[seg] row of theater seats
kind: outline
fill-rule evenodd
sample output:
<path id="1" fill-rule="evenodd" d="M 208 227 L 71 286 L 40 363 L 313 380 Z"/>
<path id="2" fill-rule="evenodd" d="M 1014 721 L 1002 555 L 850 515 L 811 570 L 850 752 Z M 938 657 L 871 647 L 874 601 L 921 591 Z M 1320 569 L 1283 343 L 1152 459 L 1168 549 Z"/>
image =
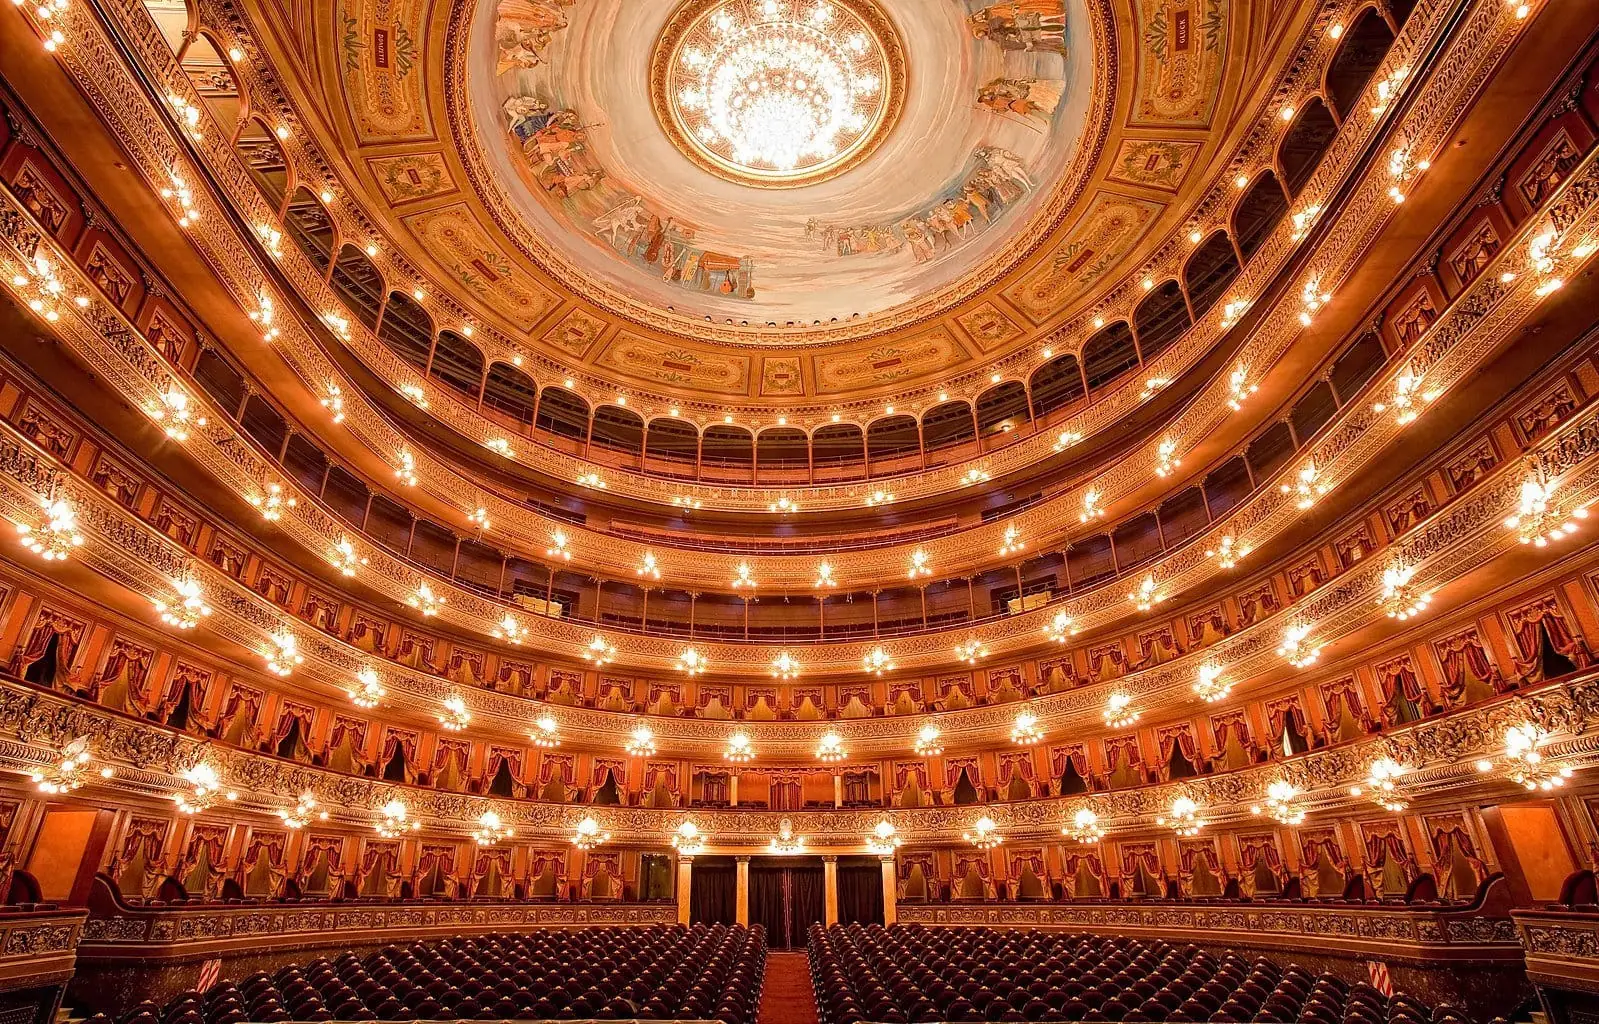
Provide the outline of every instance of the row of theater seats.
<path id="1" fill-rule="evenodd" d="M 163 1007 L 146 1001 L 116 1014 L 94 1014 L 84 1024 L 244 1024 L 250 1022 L 357 1020 L 660 1019 L 715 1019 L 727 1024 L 754 1024 L 764 978 L 766 950 L 764 928 L 717 925 L 532 932 L 422 941 L 403 946 L 388 946 L 362 960 L 352 953 L 255 974 L 240 981 L 221 980 L 204 992 L 185 991 Z"/>
<path id="2" fill-rule="evenodd" d="M 808 947 L 821 1024 L 929 1024 L 933 1022 L 1112 1021 L 1253 1021 L 1283 1024 L 1468 1024 L 1465 1014 L 1444 1005 L 1433 1009 L 1405 995 L 1386 996 L 1368 983 L 1349 984 L 1329 974 L 1314 975 L 1296 964 L 1283 968 L 1265 957 L 1250 962 L 1230 952 L 1219 957 L 1195 947 L 1108 936 L 985 929 L 862 925 L 811 928 Z"/>

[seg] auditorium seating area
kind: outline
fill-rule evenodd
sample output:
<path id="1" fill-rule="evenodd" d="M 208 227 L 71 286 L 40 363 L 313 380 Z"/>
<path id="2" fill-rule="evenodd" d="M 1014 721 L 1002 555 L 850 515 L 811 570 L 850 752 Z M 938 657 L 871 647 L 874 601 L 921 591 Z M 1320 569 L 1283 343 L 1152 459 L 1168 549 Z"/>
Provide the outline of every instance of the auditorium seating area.
<path id="1" fill-rule="evenodd" d="M 613 928 L 563 932 L 551 931 L 414 942 L 407 946 L 388 946 L 362 959 L 349 951 L 332 960 L 321 958 L 235 981 L 222 979 L 203 991 L 185 991 L 162 1007 L 146 1001 L 117 1014 L 96 1014 L 87 1024 L 242 1024 L 248 1022 L 359 1020 L 648 1019 L 670 1020 L 717 1019 L 726 1024 L 754 1024 L 767 960 L 763 928 L 696 925 L 692 927 Z"/>
<path id="2" fill-rule="evenodd" d="M 1232 952 L 1216 955 L 1193 946 L 1080 934 L 957 928 L 883 927 L 853 925 L 811 928 L 809 954 L 822 1024 L 928 1024 L 939 1021 L 1251 1021 L 1279 1024 L 1464 1024 L 1468 1015 L 1450 1006 L 1431 1007 L 1403 994 L 1384 996 L 1377 988 L 1260 957 L 1249 960 Z"/>

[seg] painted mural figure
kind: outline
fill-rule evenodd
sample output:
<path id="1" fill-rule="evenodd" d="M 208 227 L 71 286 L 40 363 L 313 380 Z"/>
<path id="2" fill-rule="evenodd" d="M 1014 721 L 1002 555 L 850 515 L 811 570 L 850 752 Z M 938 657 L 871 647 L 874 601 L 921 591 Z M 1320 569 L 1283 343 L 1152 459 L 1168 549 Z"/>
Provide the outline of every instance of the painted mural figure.
<path id="1" fill-rule="evenodd" d="M 1064 81 L 1048 79 L 1022 79 L 998 78 L 979 88 L 977 100 L 978 105 L 998 113 L 1009 113 L 1024 117 L 1032 117 L 1047 124 L 1059 104 L 1064 88 Z"/>
<path id="2" fill-rule="evenodd" d="M 969 27 L 977 38 L 991 40 L 1006 50 L 1066 53 L 1064 3 L 1060 0 L 1011 0 L 1011 2 L 994 4 L 972 14 Z"/>
<path id="3" fill-rule="evenodd" d="M 533 69 L 547 62 L 545 53 L 555 34 L 569 24 L 562 7 L 571 6 L 576 0 L 502 0 L 496 10 L 495 36 L 498 53 L 496 73 L 501 74 L 514 69 Z"/>

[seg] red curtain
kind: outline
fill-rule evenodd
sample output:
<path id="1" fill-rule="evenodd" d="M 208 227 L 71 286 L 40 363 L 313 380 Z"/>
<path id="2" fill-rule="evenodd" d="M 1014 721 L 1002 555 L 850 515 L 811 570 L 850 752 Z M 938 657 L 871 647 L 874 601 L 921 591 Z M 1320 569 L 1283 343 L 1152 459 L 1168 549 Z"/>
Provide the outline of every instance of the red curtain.
<path id="1" fill-rule="evenodd" d="M 19 675 L 45 655 L 52 639 L 58 637 L 56 665 L 63 674 L 72 664 L 73 656 L 82 636 L 84 625 L 60 615 L 46 611 L 40 615 L 22 653 L 17 657 L 15 673 Z"/>
<path id="2" fill-rule="evenodd" d="M 1308 733 L 1308 723 L 1304 712 L 1296 698 L 1270 702 L 1267 706 L 1269 729 L 1273 738 L 1280 737 L 1283 733 L 1287 717 L 1291 715 L 1297 730 L 1302 734 Z"/>
<path id="3" fill-rule="evenodd" d="M 1281 871 L 1281 856 L 1274 841 L 1268 837 L 1260 837 L 1255 839 L 1240 841 L 1240 865 L 1245 872 L 1253 871 L 1258 861 L 1264 859 L 1267 865 L 1274 871 Z"/>
<path id="4" fill-rule="evenodd" d="M 957 880 L 963 879 L 969 874 L 971 869 L 975 868 L 980 878 L 987 882 L 990 877 L 990 866 L 986 854 L 974 853 L 956 853 L 954 877 Z"/>
<path id="5" fill-rule="evenodd" d="M 1330 863 L 1339 870 L 1343 870 L 1345 862 L 1341 849 L 1335 839 L 1330 835 L 1324 833 L 1319 835 L 1315 834 L 1301 834 L 1301 865 L 1306 869 L 1312 868 L 1324 854 Z"/>
<path id="6" fill-rule="evenodd" d="M 286 838 L 282 833 L 256 833 L 252 835 L 251 844 L 244 866 L 246 871 L 252 869 L 259 861 L 262 856 L 266 857 L 269 864 L 281 869 Z"/>
<path id="7" fill-rule="evenodd" d="M 1207 865 L 1213 872 L 1219 868 L 1219 860 L 1212 841 L 1203 841 L 1180 844 L 1180 861 L 1183 872 L 1192 874 L 1196 857 L 1202 855 L 1206 858 Z"/>
<path id="8" fill-rule="evenodd" d="M 1086 862 L 1090 873 L 1099 878 L 1104 879 L 1104 867 L 1099 855 L 1095 852 L 1087 850 L 1072 850 L 1066 853 L 1065 862 L 1066 875 L 1072 876 L 1076 875 L 1081 864 Z"/>
<path id="9" fill-rule="evenodd" d="M 573 785 L 575 778 L 575 768 L 571 755 L 546 754 L 541 758 L 540 773 L 540 784 L 546 784 L 556 777 L 560 778 L 562 782 L 568 785 Z"/>
<path id="10" fill-rule="evenodd" d="M 1477 678 L 1491 683 L 1496 691 L 1503 692 L 1502 680 L 1483 647 L 1474 635 L 1450 638 L 1440 646 L 1441 662 L 1445 680 L 1445 697 L 1451 701 L 1457 700 L 1465 690 L 1468 672 Z"/>
<path id="11" fill-rule="evenodd" d="M 1122 874 L 1128 878 L 1135 875 L 1141 863 L 1147 873 L 1158 878 L 1160 874 L 1160 866 L 1158 852 L 1154 846 L 1123 846 L 1122 851 Z"/>
<path id="12" fill-rule="evenodd" d="M 651 762 L 646 764 L 644 787 L 646 791 L 653 791 L 659 782 L 663 782 L 668 790 L 674 794 L 678 792 L 678 766 L 674 763 Z"/>
<path id="13" fill-rule="evenodd" d="M 897 762 L 894 767 L 894 784 L 897 791 L 905 788 L 910 777 L 914 775 L 923 791 L 928 788 L 928 773 L 926 764 L 922 762 Z"/>
<path id="14" fill-rule="evenodd" d="M 397 750 L 403 747 L 407 764 L 414 766 L 416 757 L 418 738 L 415 733 L 404 733 L 391 729 L 385 735 L 384 744 L 381 760 L 386 763 L 392 760 Z"/>
<path id="15" fill-rule="evenodd" d="M 1192 762 L 1195 758 L 1196 750 L 1195 740 L 1191 730 L 1187 725 L 1184 725 L 1161 731 L 1159 735 L 1159 746 L 1162 764 L 1169 761 L 1174 742 L 1179 746 L 1185 758 Z"/>
<path id="16" fill-rule="evenodd" d="M 1386 833 L 1366 835 L 1365 843 L 1368 863 L 1375 867 L 1383 865 L 1388 856 L 1393 856 L 1400 865 L 1409 864 L 1410 857 L 1400 836 L 1396 831 Z"/>
<path id="17" fill-rule="evenodd" d="M 1380 666 L 1379 679 L 1385 699 L 1390 701 L 1394 698 L 1396 687 L 1402 687 L 1404 695 L 1412 701 L 1420 701 L 1423 696 L 1423 686 L 1422 682 L 1407 659 L 1401 662 Z"/>
<path id="18" fill-rule="evenodd" d="M 1110 772 L 1114 773 L 1123 761 L 1129 766 L 1137 766 L 1141 764 L 1141 759 L 1137 745 L 1137 740 L 1135 736 L 1131 736 L 1105 741 L 1106 761 Z"/>
<path id="19" fill-rule="evenodd" d="M 223 713 L 220 717 L 218 731 L 225 732 L 235 720 L 242 716 L 253 722 L 259 712 L 262 696 L 261 692 L 248 690 L 236 685 L 230 693 Z"/>
<path id="20" fill-rule="evenodd" d="M 430 775 L 436 775 L 453 760 L 457 771 L 464 775 L 466 771 L 469 758 L 469 744 L 464 741 L 453 741 L 440 739 L 436 748 Z"/>
<path id="21" fill-rule="evenodd" d="M 1051 748 L 1051 775 L 1057 778 L 1064 774 L 1069 759 L 1079 776 L 1086 779 L 1089 772 L 1089 765 L 1086 750 L 1082 745 L 1074 745 Z"/>
<path id="22" fill-rule="evenodd" d="M 1009 858 L 1007 873 L 1009 878 L 1013 880 L 1020 878 L 1024 868 L 1030 868 L 1034 875 L 1042 881 L 1046 876 L 1045 861 L 1041 850 L 1020 850 L 1012 852 Z"/>
<path id="23" fill-rule="evenodd" d="M 1247 719 L 1243 713 L 1239 712 L 1211 719 L 1217 752 L 1225 749 L 1229 731 L 1233 732 L 1241 746 L 1248 748 L 1250 741 Z M 1279 722 L 1282 716 L 1278 716 Z"/>
<path id="24" fill-rule="evenodd" d="M 608 774 L 615 780 L 619 787 L 625 785 L 626 775 L 626 761 L 614 759 L 596 758 L 592 766 L 591 785 L 595 787 L 604 786 Z"/>
<path id="25" fill-rule="evenodd" d="M 1012 753 L 1001 755 L 999 767 L 999 784 L 1003 786 L 1008 785 L 1013 774 L 1019 773 L 1023 779 L 1029 782 L 1034 781 L 1035 773 L 1032 756 L 1027 753 Z"/>
<path id="26" fill-rule="evenodd" d="M 211 674 L 188 666 L 179 666 L 168 683 L 166 691 L 159 705 L 158 712 L 164 716 L 176 708 L 183 698 L 185 688 L 189 691 L 190 707 L 198 711 L 204 704 L 206 690 L 211 678 Z"/>
<path id="27" fill-rule="evenodd" d="M 488 873 L 490 864 L 496 864 L 502 877 L 509 878 L 511 870 L 511 850 L 501 847 L 478 847 L 476 857 L 473 867 L 473 877 L 481 877 Z"/>
<path id="28" fill-rule="evenodd" d="M 124 862 L 134 858 L 142 845 L 146 863 L 154 864 L 159 858 L 168 827 L 166 822 L 147 819 L 134 819 L 130 824 L 128 833 L 124 836 L 120 857 Z"/>
<path id="29" fill-rule="evenodd" d="M 343 716 L 336 716 L 333 723 L 327 748 L 332 749 L 339 747 L 348 735 L 352 749 L 359 751 L 364 742 L 367 723 Z"/>
<path id="30" fill-rule="evenodd" d="M 1447 860 L 1451 849 L 1457 849 L 1468 858 L 1476 859 L 1474 845 L 1470 836 L 1459 823 L 1450 826 L 1436 825 L 1432 826 L 1430 835 L 1435 858 L 1441 862 Z"/>
<path id="31" fill-rule="evenodd" d="M 308 872 L 316 867 L 319 855 L 325 857 L 327 870 L 331 875 L 337 872 L 340 860 L 341 841 L 337 837 L 327 836 L 313 836 L 308 839 L 306 848 L 302 858 L 302 872 Z"/>
<path id="32" fill-rule="evenodd" d="M 272 742 L 275 745 L 281 742 L 290 732 L 295 723 L 300 724 L 300 741 L 305 742 L 309 739 L 313 709 L 309 707 L 295 704 L 285 704 L 279 718 Z"/>
<path id="33" fill-rule="evenodd" d="M 1526 616 L 1516 626 L 1515 635 L 1525 659 L 1537 659 L 1542 649 L 1539 631 L 1540 625 L 1553 649 L 1570 660 L 1580 668 L 1588 665 L 1589 659 L 1585 646 L 1571 631 L 1563 618 L 1551 604 L 1547 603 L 1525 610 Z"/>
<path id="34" fill-rule="evenodd" d="M 967 768 L 969 777 L 974 786 L 981 786 L 980 775 L 980 769 L 977 758 L 972 757 L 947 758 L 945 765 L 946 773 L 946 789 L 953 789 L 957 783 L 962 770 Z"/>

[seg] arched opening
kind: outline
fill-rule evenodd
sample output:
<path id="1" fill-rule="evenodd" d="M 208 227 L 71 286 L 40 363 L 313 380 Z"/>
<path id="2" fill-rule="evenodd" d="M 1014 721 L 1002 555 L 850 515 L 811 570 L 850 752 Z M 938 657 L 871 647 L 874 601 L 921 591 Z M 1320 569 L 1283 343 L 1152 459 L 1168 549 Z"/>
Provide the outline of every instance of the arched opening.
<path id="1" fill-rule="evenodd" d="M 1089 789 L 1088 782 L 1079 772 L 1073 758 L 1067 756 L 1065 766 L 1059 778 L 1059 795 L 1063 796 L 1087 793 Z"/>
<path id="2" fill-rule="evenodd" d="M 1189 259 L 1184 268 L 1184 282 L 1195 317 L 1203 317 L 1219 302 L 1241 270 L 1231 243 L 1225 232 L 1218 230 L 1210 235 Z"/>
<path id="3" fill-rule="evenodd" d="M 1131 329 L 1125 321 L 1119 321 L 1105 327 L 1086 342 L 1083 348 L 1082 356 L 1088 387 L 1091 394 L 1140 364 Z"/>
<path id="4" fill-rule="evenodd" d="M 1233 235 L 1245 261 L 1249 260 L 1261 246 L 1288 210 L 1288 201 L 1274 172 L 1268 170 L 1259 176 L 1240 201 L 1233 214 Z"/>
<path id="5" fill-rule="evenodd" d="M 563 388 L 551 386 L 545 388 L 540 400 L 535 428 L 556 436 L 583 440 L 588 436 L 589 406 L 581 397 Z"/>
<path id="6" fill-rule="evenodd" d="M 1155 287 L 1135 309 L 1133 322 L 1139 348 L 1146 361 L 1152 359 L 1182 336 L 1192 323 L 1182 291 L 1176 280 L 1169 280 Z"/>
<path id="7" fill-rule="evenodd" d="M 240 422 L 241 428 L 267 452 L 277 453 L 287 436 L 288 427 L 284 418 L 265 397 L 259 394 L 252 394 L 246 403 Z"/>
<path id="8" fill-rule="evenodd" d="M 1250 444 L 1246 452 L 1247 461 L 1256 481 L 1263 482 L 1287 464 L 1292 457 L 1295 449 L 1290 431 L 1286 423 L 1280 421 L 1273 424 Z"/>
<path id="9" fill-rule="evenodd" d="M 283 220 L 284 232 L 321 275 L 326 276 L 336 240 L 336 232 L 331 218 L 318 199 L 307 189 L 302 187 L 296 189 L 289 202 Z"/>
<path id="10" fill-rule="evenodd" d="M 496 363 L 490 367 L 484 388 L 483 401 L 484 406 L 510 419 L 523 428 L 531 427 L 537 403 L 536 385 L 531 378 L 513 365 L 505 363 Z"/>
<path id="11" fill-rule="evenodd" d="M 962 805 L 977 803 L 980 799 L 980 794 L 971 777 L 970 768 L 962 767 L 953 791 L 953 804 Z"/>
<path id="12" fill-rule="evenodd" d="M 712 466 L 737 472 L 747 477 L 753 467 L 753 436 L 748 429 L 726 424 L 718 424 L 707 428 L 704 434 L 702 464 L 708 467 Z"/>
<path id="13" fill-rule="evenodd" d="M 1252 489 L 1248 467 L 1244 455 L 1232 458 L 1207 476 L 1203 485 L 1205 503 L 1211 516 L 1218 518 L 1247 498 Z"/>
<path id="14" fill-rule="evenodd" d="M 331 284 L 349 311 L 371 330 L 376 328 L 383 299 L 385 285 L 381 275 L 365 254 L 353 246 L 346 245 L 341 248 L 331 276 Z"/>
<path id="15" fill-rule="evenodd" d="M 1168 780 L 1191 778 L 1197 774 L 1195 766 L 1191 760 L 1183 753 L 1182 744 L 1173 739 L 1167 763 L 1167 776 Z"/>
<path id="16" fill-rule="evenodd" d="M 1344 33 L 1338 49 L 1329 64 L 1326 76 L 1326 92 L 1340 117 L 1347 119 L 1357 106 L 1365 89 L 1396 38 L 1378 11 L 1371 7 L 1366 9 Z"/>
<path id="17" fill-rule="evenodd" d="M 1332 389 L 1326 381 L 1319 381 L 1296 402 L 1290 417 L 1297 438 L 1302 446 L 1324 425 L 1333 417 L 1337 410 L 1337 404 L 1334 399 Z"/>
<path id="18" fill-rule="evenodd" d="M 1028 383 L 1035 415 L 1040 417 L 1082 401 L 1086 396 L 1080 363 L 1074 354 L 1068 353 L 1053 358 L 1035 370 Z"/>
<path id="19" fill-rule="evenodd" d="M 222 408 L 233 414 L 238 412 L 244 400 L 246 389 L 242 375 L 215 349 L 208 348 L 202 350 L 196 362 L 194 374 L 204 391 Z"/>
<path id="20" fill-rule="evenodd" d="M 612 806 L 621 804 L 620 788 L 614 774 L 610 769 L 605 769 L 605 781 L 596 790 L 592 802 L 596 805 Z"/>
<path id="21" fill-rule="evenodd" d="M 1337 133 L 1337 126 L 1331 113 L 1318 96 L 1310 100 L 1299 112 L 1279 146 L 1279 161 L 1289 193 L 1297 197 L 1315 170 Z"/>
<path id="22" fill-rule="evenodd" d="M 698 449 L 698 433 L 693 425 L 678 419 L 667 418 L 653 420 L 648 425 L 646 435 L 646 456 L 651 459 L 665 460 L 676 465 L 680 473 L 690 473 L 696 461 Z"/>
<path id="23" fill-rule="evenodd" d="M 1338 356 L 1334 363 L 1331 378 L 1332 385 L 1344 402 L 1349 401 L 1372 377 L 1378 373 L 1386 361 L 1387 356 L 1377 332 L 1372 331 L 1361 336 Z"/>
<path id="24" fill-rule="evenodd" d="M 879 471 L 889 469 L 882 464 L 901 457 L 920 454 L 920 439 L 916 421 L 911 415 L 900 414 L 873 421 L 868 425 L 866 436 L 867 459 L 870 466 Z"/>
<path id="25" fill-rule="evenodd" d="M 802 480 L 809 463 L 809 440 L 804 431 L 793 427 L 776 427 L 761 431 L 756 439 L 756 462 L 760 472 L 789 475 L 794 475 Z"/>
<path id="26" fill-rule="evenodd" d="M 865 444 L 864 435 L 860 427 L 853 424 L 830 424 L 815 431 L 812 438 L 816 466 L 838 466 L 863 463 L 865 454 Z"/>
<path id="27" fill-rule="evenodd" d="M 1006 381 L 981 393 L 975 401 L 977 437 L 984 440 L 1013 431 L 1029 422 L 1027 392 L 1021 381 Z"/>
<path id="28" fill-rule="evenodd" d="M 288 191 L 289 181 L 288 163 L 276 137 L 260 119 L 250 117 L 241 125 L 234 147 L 237 156 L 245 166 L 270 210 L 275 215 L 281 210 Z"/>
<path id="29" fill-rule="evenodd" d="M 233 139 L 240 129 L 241 119 L 246 115 L 248 105 L 231 65 L 204 31 L 190 36 L 180 64 L 225 139 Z"/>
<path id="30" fill-rule="evenodd" d="M 477 347 L 453 331 L 444 330 L 439 333 L 432 358 L 431 371 L 432 376 L 464 396 L 475 401 L 483 382 L 483 355 Z"/>
<path id="31" fill-rule="evenodd" d="M 428 365 L 433 341 L 433 324 L 431 318 L 419 304 L 404 293 L 396 291 L 389 295 L 378 328 L 378 338 L 403 360 L 420 371 L 425 371 Z"/>
<path id="32" fill-rule="evenodd" d="M 641 416 L 627 408 L 607 404 L 598 406 L 595 411 L 591 444 L 642 458 L 643 450 L 644 424 Z"/>
<path id="33" fill-rule="evenodd" d="M 976 437 L 975 424 L 971 407 L 964 401 L 951 401 L 935 407 L 924 414 L 922 421 L 923 437 L 926 451 L 930 454 L 974 441 Z"/>

